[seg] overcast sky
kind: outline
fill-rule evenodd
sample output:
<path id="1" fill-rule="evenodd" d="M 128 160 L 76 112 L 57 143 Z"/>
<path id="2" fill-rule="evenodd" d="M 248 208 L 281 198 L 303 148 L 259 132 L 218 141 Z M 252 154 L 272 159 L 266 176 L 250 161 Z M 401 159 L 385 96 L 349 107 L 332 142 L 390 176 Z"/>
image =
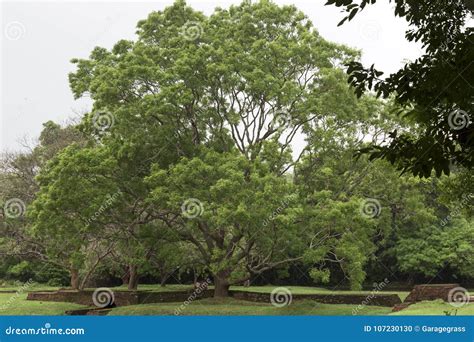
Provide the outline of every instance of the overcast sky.
<path id="1" fill-rule="evenodd" d="M 75 101 L 69 88 L 67 76 L 74 68 L 69 62 L 73 57 L 86 58 L 95 46 L 110 48 L 120 39 L 134 39 L 136 23 L 153 11 L 160 10 L 171 4 L 173 0 L 156 2 L 120 1 L 79 1 L 62 1 L 47 2 L 35 1 L 1 2 L 1 79 L 0 150 L 17 150 L 21 148 L 20 141 L 25 137 L 31 140 L 38 136 L 45 121 L 52 120 L 61 123 L 89 110 L 91 103 L 86 99 Z M 387 0 L 365 10 L 350 23 L 336 27 L 343 16 L 337 8 L 324 6 L 325 0 L 276 0 L 280 4 L 294 4 L 308 16 L 325 39 L 353 46 L 363 51 L 363 63 L 375 63 L 378 68 L 388 73 L 399 70 L 404 60 L 417 58 L 421 53 L 420 47 L 405 40 L 406 21 L 394 17 L 392 9 Z M 191 6 L 209 15 L 216 6 L 226 7 L 241 0 L 213 1 L 187 0 Z"/>

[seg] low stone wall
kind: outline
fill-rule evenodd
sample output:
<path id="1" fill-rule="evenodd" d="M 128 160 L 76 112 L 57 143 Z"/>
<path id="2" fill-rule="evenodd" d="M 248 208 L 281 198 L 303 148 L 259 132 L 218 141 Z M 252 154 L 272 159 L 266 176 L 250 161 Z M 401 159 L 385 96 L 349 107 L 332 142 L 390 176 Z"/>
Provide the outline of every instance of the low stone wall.
<path id="1" fill-rule="evenodd" d="M 423 284 L 421 285 L 416 285 L 410 293 L 406 298 L 402 304 L 395 305 L 392 311 L 395 312 L 400 311 L 417 302 L 424 301 L 430 301 L 434 300 L 441 299 L 447 302 L 449 301 L 449 295 L 450 291 L 461 286 L 458 284 Z"/>
<path id="2" fill-rule="evenodd" d="M 355 295 L 349 294 L 300 294 L 292 295 L 292 300 L 313 300 L 320 303 L 327 304 L 336 304 L 365 305 L 377 306 L 392 307 L 402 302 L 399 296 L 395 294 L 384 294 L 378 293 L 376 294 L 360 294 Z M 242 291 L 231 291 L 231 295 L 236 299 L 238 299 L 256 302 L 263 302 L 270 303 L 270 294 L 266 293 L 261 293 Z"/>
<path id="3" fill-rule="evenodd" d="M 210 290 L 205 290 L 199 294 L 192 291 L 177 291 L 163 292 L 141 291 L 113 291 L 114 295 L 114 302 L 115 306 L 124 306 L 149 303 L 172 302 L 184 302 L 191 296 L 198 298 L 205 298 L 212 297 L 214 291 Z M 62 302 L 69 302 L 89 306 L 94 306 L 92 298 L 94 291 L 92 290 L 74 291 L 68 290 L 59 290 L 61 291 L 49 292 L 28 292 L 27 300 Z"/>
<path id="4" fill-rule="evenodd" d="M 177 302 L 183 302 L 189 299 L 190 297 L 198 299 L 209 298 L 213 297 L 214 290 L 204 290 L 199 293 L 196 291 L 157 292 L 138 292 L 138 304 L 157 303 L 164 302 L 162 303 Z"/>
<path id="5" fill-rule="evenodd" d="M 94 291 L 90 290 L 79 291 L 65 290 L 59 290 L 61 291 L 49 292 L 28 292 L 27 300 L 47 301 L 60 302 L 68 302 L 75 303 L 88 306 L 94 306 L 93 301 L 93 295 Z M 138 304 L 138 296 L 135 292 L 121 291 L 114 291 L 115 305 L 122 306 Z"/>
<path id="6" fill-rule="evenodd" d="M 176 291 L 164 292 L 142 291 L 114 291 L 115 306 L 124 306 L 140 304 L 158 303 L 183 302 L 191 298 L 198 299 L 213 297 L 213 290 L 205 290 L 200 293 L 189 291 Z M 344 294 L 326 294 L 292 295 L 293 300 L 313 300 L 321 303 L 332 304 L 341 304 L 387 306 L 392 307 L 402 302 L 396 294 L 379 294 L 368 295 L 362 294 L 358 295 Z M 90 306 L 94 306 L 92 299 L 94 291 L 90 290 L 78 291 L 63 290 L 54 292 L 29 292 L 27 299 L 30 300 L 64 302 L 70 302 Z M 233 298 L 248 301 L 257 302 L 270 303 L 270 294 L 244 291 L 230 291 L 229 293 Z"/>
<path id="7" fill-rule="evenodd" d="M 448 301 L 448 296 L 450 291 L 455 288 L 460 287 L 460 284 L 431 284 L 427 285 L 416 285 L 407 297 L 404 302 L 411 303 L 422 301 L 429 301 L 439 299 L 446 301 Z"/>

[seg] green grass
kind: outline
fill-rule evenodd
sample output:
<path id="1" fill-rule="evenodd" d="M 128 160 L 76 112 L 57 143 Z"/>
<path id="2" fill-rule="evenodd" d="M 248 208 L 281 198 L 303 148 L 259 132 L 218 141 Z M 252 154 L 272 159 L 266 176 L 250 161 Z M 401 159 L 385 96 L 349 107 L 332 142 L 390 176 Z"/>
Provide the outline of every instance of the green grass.
<path id="1" fill-rule="evenodd" d="M 407 308 L 401 311 L 391 314 L 394 315 L 400 315 L 404 316 L 413 315 L 446 315 L 446 312 L 450 312 L 454 316 L 456 309 L 457 309 L 457 315 L 470 315 L 468 316 L 474 315 L 474 304 L 468 304 L 461 307 L 460 308 L 456 308 L 445 302 L 441 300 L 435 300 L 437 301 L 422 302 L 415 304 L 411 305 Z"/>
<path id="2" fill-rule="evenodd" d="M 256 303 L 229 298 L 221 299 L 210 298 L 208 299 L 198 300 L 194 301 L 182 309 L 180 315 L 220 315 L 224 316 L 231 315 L 351 315 L 356 306 L 354 305 L 336 305 L 322 304 L 308 300 L 294 301 L 288 306 L 280 308 L 275 307 L 268 303 Z M 178 303 L 166 303 L 138 305 L 114 308 L 108 315 L 175 315 L 175 311 L 184 303 L 180 302 Z M 359 315 L 386 315 L 391 312 L 391 308 L 371 306 L 367 306 L 358 312 Z"/>
<path id="3" fill-rule="evenodd" d="M 72 303 L 54 302 L 28 301 L 26 299 L 27 294 L 25 293 L 18 294 L 12 293 L 0 293 L 0 316 L 11 315 L 64 315 L 66 310 L 86 308 L 84 306 Z"/>
<path id="4" fill-rule="evenodd" d="M 352 315 L 357 306 L 353 305 L 331 304 L 323 304 L 308 300 L 302 300 L 294 301 L 288 306 L 281 308 L 277 308 L 268 303 L 254 303 L 246 301 L 236 300 L 231 298 L 223 299 L 217 299 L 212 298 L 208 299 L 198 300 L 193 302 L 180 311 L 180 315 L 220 315 L 224 316 L 229 315 L 312 315 L 325 316 L 332 315 L 337 316 Z M 457 309 L 446 303 L 441 300 L 435 301 L 423 302 L 412 305 L 405 309 L 396 313 L 392 313 L 392 307 L 365 306 L 361 310 L 356 311 L 357 315 L 396 315 L 400 316 L 421 315 L 438 315 L 445 316 L 447 311 L 453 315 L 474 315 L 474 304 L 469 304 Z M 175 311 L 184 303 L 166 303 L 139 305 L 115 308 L 108 315 L 175 315 Z"/>
<path id="5" fill-rule="evenodd" d="M 180 315 L 322 315 L 351 315 L 358 305 L 323 304 L 308 300 L 295 300 L 288 306 L 281 308 L 274 307 L 269 303 L 257 303 L 229 298 L 223 299 L 209 298 L 192 302 L 181 311 Z M 27 291 L 57 290 L 57 287 L 46 286 L 38 284 L 34 284 L 18 294 L 14 293 L 6 293 L 1 291 L 18 291 L 21 286 L 0 287 L 0 316 L 5 315 L 64 315 L 66 310 L 80 309 L 86 307 L 73 303 L 30 301 L 26 301 Z M 434 301 L 417 303 L 397 313 L 392 313 L 389 307 L 366 306 L 355 313 L 359 315 L 443 315 L 447 312 L 454 315 L 456 308 L 442 301 Z M 109 315 L 174 315 L 183 303 L 161 303 L 121 307 L 113 309 Z M 334 291 L 316 287 L 286 286 L 294 294 L 369 294 L 371 291 Z M 140 285 L 138 290 L 145 290 L 163 292 L 189 290 L 193 288 L 189 285 L 168 285 L 164 287 L 157 285 Z M 263 293 L 269 293 L 277 286 L 259 286 L 249 287 L 233 286 L 232 290 L 252 291 Z M 474 315 L 474 303 L 457 309 L 457 315 Z M 398 294 L 403 300 L 409 292 L 396 292 L 384 291 L 383 294 Z M 126 287 L 121 286 L 114 289 L 126 290 Z"/>
<path id="6" fill-rule="evenodd" d="M 26 285 L 22 284 L 16 285 L 11 285 L 0 286 L 0 293 L 7 291 L 15 291 L 15 292 L 22 289 L 23 287 L 24 291 L 22 292 L 39 291 L 49 291 L 58 290 L 59 288 L 60 287 L 55 287 L 42 284 L 39 284 L 35 283 L 31 285 Z"/>
<path id="7" fill-rule="evenodd" d="M 286 288 L 290 290 L 292 294 L 348 294 L 355 295 L 359 294 L 363 295 L 367 295 L 371 294 L 371 291 L 357 291 L 331 290 L 323 288 L 315 287 L 291 286 L 286 286 Z M 233 286 L 230 290 L 248 291 L 253 292 L 266 293 L 270 293 L 278 286 L 257 286 L 249 287 L 237 286 Z M 408 296 L 409 292 L 382 291 L 381 290 L 380 294 L 395 294 L 399 296 L 402 301 Z"/>

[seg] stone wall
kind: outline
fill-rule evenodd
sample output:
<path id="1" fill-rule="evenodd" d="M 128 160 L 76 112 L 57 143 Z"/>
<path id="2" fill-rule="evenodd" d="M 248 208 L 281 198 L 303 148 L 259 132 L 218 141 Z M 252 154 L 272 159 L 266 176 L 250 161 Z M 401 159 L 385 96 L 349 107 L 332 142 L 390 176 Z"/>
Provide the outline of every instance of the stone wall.
<path id="1" fill-rule="evenodd" d="M 427 285 L 419 285 L 415 286 L 408 296 L 404 302 L 411 303 L 422 301 L 429 301 L 439 299 L 446 301 L 448 301 L 448 296 L 450 291 L 455 288 L 461 286 L 458 284 L 431 284 Z"/>
<path id="2" fill-rule="evenodd" d="M 452 289 L 460 287 L 460 284 L 425 284 L 421 285 L 416 285 L 410 293 L 406 298 L 402 304 L 395 305 L 392 311 L 395 312 L 400 311 L 417 302 L 424 301 L 430 301 L 434 300 L 441 299 L 447 302 L 449 301 L 449 294 Z"/>
<path id="3" fill-rule="evenodd" d="M 210 290 L 205 290 L 198 294 L 197 292 L 189 291 L 151 292 L 153 291 L 118 291 L 113 291 L 115 300 L 114 303 L 117 306 L 123 306 L 140 304 L 166 302 L 183 302 L 192 296 L 198 298 L 198 299 L 212 297 L 214 291 Z M 92 298 L 94 291 L 92 290 L 75 291 L 67 290 L 61 290 L 59 291 L 37 292 L 32 292 L 28 293 L 27 300 L 49 301 L 58 302 L 70 302 L 90 306 L 94 306 Z"/>
<path id="4" fill-rule="evenodd" d="M 359 294 L 355 295 L 349 294 L 308 294 L 292 295 L 292 300 L 313 300 L 320 303 L 329 304 L 340 304 L 363 305 L 379 306 L 392 307 L 402 302 L 399 296 L 395 294 L 384 294 L 378 293 L 373 295 Z M 270 303 L 270 294 L 266 293 L 261 293 L 242 291 L 231 291 L 231 295 L 236 299 L 247 300 L 249 301 Z"/>
<path id="5" fill-rule="evenodd" d="M 176 291 L 164 292 L 142 291 L 114 291 L 115 306 L 123 306 L 140 304 L 173 302 L 177 303 L 195 299 L 209 298 L 213 296 L 213 290 L 205 290 L 200 293 L 189 291 Z M 392 307 L 397 304 L 402 303 L 397 294 L 382 294 L 378 293 L 373 295 L 331 294 L 303 295 L 292 295 L 293 300 L 313 300 L 321 303 L 332 304 L 372 305 L 379 306 L 388 306 Z M 90 290 L 78 291 L 63 290 L 54 292 L 29 292 L 27 299 L 32 300 L 63 302 L 71 302 L 89 306 L 93 306 L 92 296 L 94 291 Z M 244 291 L 230 291 L 229 294 L 236 299 L 244 300 L 248 301 L 270 303 L 270 294 Z"/>

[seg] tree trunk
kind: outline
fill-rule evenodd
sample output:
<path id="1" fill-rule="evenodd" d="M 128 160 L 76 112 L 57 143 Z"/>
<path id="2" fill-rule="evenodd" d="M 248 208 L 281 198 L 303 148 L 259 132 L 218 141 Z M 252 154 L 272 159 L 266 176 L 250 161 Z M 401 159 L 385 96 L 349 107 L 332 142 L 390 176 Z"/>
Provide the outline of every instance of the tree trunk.
<path id="1" fill-rule="evenodd" d="M 70 271 L 70 284 L 72 289 L 77 290 L 79 289 L 79 273 L 77 269 L 73 268 L 71 268 Z"/>
<path id="2" fill-rule="evenodd" d="M 228 280 L 224 278 L 221 278 L 216 276 L 214 279 L 214 287 L 215 285 L 214 296 L 215 298 L 220 297 L 228 297 L 229 295 L 229 288 L 230 286 Z"/>
<path id="3" fill-rule="evenodd" d="M 135 265 L 130 265 L 129 268 L 130 272 L 129 273 L 129 278 L 128 289 L 131 290 L 137 290 L 138 286 L 139 275 L 138 274 L 138 267 Z"/>
<path id="4" fill-rule="evenodd" d="M 166 283 L 170 276 L 171 275 L 166 274 L 168 275 L 161 276 L 161 280 L 160 285 L 162 287 L 166 287 Z"/>
<path id="5" fill-rule="evenodd" d="M 129 269 L 130 268 L 126 267 L 125 272 L 122 276 L 121 279 L 122 279 L 122 283 L 123 285 L 127 285 L 128 286 L 130 279 L 130 274 Z"/>

